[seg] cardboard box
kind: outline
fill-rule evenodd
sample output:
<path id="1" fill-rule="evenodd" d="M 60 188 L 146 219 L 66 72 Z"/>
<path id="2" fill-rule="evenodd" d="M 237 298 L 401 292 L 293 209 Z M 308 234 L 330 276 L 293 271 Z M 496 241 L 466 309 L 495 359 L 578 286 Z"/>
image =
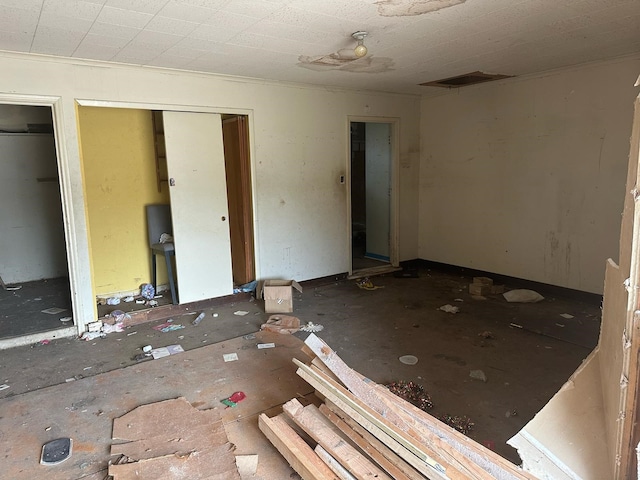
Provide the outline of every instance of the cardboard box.
<path id="1" fill-rule="evenodd" d="M 264 280 L 260 285 L 258 291 L 258 297 L 264 299 L 265 303 L 265 313 L 286 313 L 293 312 L 293 295 L 292 291 L 294 288 L 298 291 L 302 293 L 302 288 L 295 280 Z"/>
<path id="2" fill-rule="evenodd" d="M 475 295 L 484 296 L 491 294 L 492 285 L 486 285 L 478 283 L 473 283 L 469 285 L 469 292 L 471 295 Z"/>
<path id="3" fill-rule="evenodd" d="M 476 284 L 489 286 L 493 285 L 493 281 L 491 278 L 487 277 L 473 277 L 473 284 Z"/>

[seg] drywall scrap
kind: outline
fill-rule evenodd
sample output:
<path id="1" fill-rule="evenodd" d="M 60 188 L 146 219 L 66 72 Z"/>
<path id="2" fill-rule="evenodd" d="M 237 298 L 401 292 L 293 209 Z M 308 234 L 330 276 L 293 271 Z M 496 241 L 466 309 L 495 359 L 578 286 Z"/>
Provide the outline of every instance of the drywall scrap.
<path id="1" fill-rule="evenodd" d="M 314 387 L 325 402 L 318 408 L 314 405 L 304 406 L 295 398 L 283 406 L 284 414 L 271 418 L 261 414 L 259 427 L 304 479 L 364 478 L 426 479 L 437 480 L 460 479 L 485 480 L 532 480 L 536 478 L 492 451 L 477 443 L 347 366 L 333 350 L 314 334 L 306 338 L 304 351 L 314 358 L 310 365 L 293 359 L 298 367 L 297 374 Z M 313 450 L 287 421 L 302 429 L 311 442 L 321 447 Z M 284 425 L 278 436 L 273 424 Z"/>
<path id="2" fill-rule="evenodd" d="M 638 468 L 635 451 L 640 435 L 638 427 L 638 406 L 640 343 L 640 183 L 639 173 L 640 155 L 640 97 L 636 100 L 627 178 L 627 195 L 625 199 L 620 236 L 620 265 L 609 259 L 606 263 L 602 324 L 598 346 L 547 405 L 519 433 L 507 442 L 516 448 L 523 461 L 523 468 L 545 479 L 570 479 L 599 480 L 607 477 L 616 480 L 638 478 Z"/>
<path id="3" fill-rule="evenodd" d="M 109 466 L 109 474 L 116 480 L 138 480 L 167 478 L 167 472 L 171 472 L 171 480 L 197 480 L 201 479 L 240 480 L 233 452 L 235 448 L 228 440 L 218 410 L 197 410 L 184 397 L 141 406 L 113 421 L 113 441 L 123 440 L 123 443 L 113 443 L 110 454 L 119 456 L 117 461 Z M 127 459 L 123 464 L 122 458 Z"/>

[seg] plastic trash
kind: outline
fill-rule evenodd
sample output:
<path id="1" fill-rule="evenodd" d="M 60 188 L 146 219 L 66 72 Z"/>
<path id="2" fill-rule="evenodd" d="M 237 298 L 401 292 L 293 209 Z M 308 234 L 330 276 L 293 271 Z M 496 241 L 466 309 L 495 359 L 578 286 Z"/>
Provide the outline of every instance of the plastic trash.
<path id="1" fill-rule="evenodd" d="M 151 300 L 153 299 L 155 295 L 155 291 L 154 287 L 150 283 L 146 283 L 146 284 L 141 285 L 141 296 L 147 300 Z"/>
<path id="2" fill-rule="evenodd" d="M 447 304 L 440 307 L 439 306 L 439 310 L 443 311 L 447 313 L 451 313 L 454 314 L 459 312 L 459 307 L 450 305 L 451 304 Z"/>
<path id="3" fill-rule="evenodd" d="M 238 403 L 246 398 L 246 396 L 244 392 L 238 391 L 239 392 L 234 392 L 231 396 L 223 400 L 220 402 L 227 406 L 227 408 L 232 408 L 236 407 Z"/>
<path id="4" fill-rule="evenodd" d="M 192 325 L 196 326 L 199 325 L 199 324 L 205 316 L 205 314 L 206 313 L 202 312 L 192 321 Z"/>

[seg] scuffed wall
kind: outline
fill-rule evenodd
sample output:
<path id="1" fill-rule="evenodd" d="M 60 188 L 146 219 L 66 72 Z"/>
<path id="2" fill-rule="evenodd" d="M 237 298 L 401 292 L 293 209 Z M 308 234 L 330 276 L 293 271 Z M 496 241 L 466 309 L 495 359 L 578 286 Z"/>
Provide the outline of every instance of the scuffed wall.
<path id="1" fill-rule="evenodd" d="M 337 180 L 348 168 L 349 116 L 399 118 L 399 246 L 400 260 L 417 258 L 418 165 L 420 106 L 416 96 L 372 93 L 339 89 L 276 83 L 222 76 L 17 54 L 1 53 L 0 58 L 0 92 L 18 92 L 23 95 L 49 95 L 57 98 L 56 108 L 63 128 L 59 131 L 66 215 L 71 235 L 74 273 L 75 317 L 87 321 L 94 317 L 94 299 L 80 157 L 77 120 L 77 101 L 108 102 L 126 102 L 128 107 L 161 108 L 247 114 L 249 118 L 255 211 L 256 266 L 258 278 L 291 278 L 305 280 L 348 271 L 350 258 L 347 189 Z"/>
<path id="2" fill-rule="evenodd" d="M 640 69 L 640 58 L 625 58 L 524 78 L 452 90 L 440 96 L 422 99 L 419 244 L 420 258 L 483 270 L 595 293 L 602 293 L 605 261 L 608 257 L 617 258 L 620 220 L 623 203 L 633 105 L 637 90 L 633 85 Z"/>

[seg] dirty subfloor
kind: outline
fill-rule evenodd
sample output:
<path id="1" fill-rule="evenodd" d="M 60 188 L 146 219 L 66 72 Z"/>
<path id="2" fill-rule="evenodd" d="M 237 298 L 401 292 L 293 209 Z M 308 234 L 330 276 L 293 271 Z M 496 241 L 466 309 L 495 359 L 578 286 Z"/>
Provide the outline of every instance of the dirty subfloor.
<path id="1" fill-rule="evenodd" d="M 397 278 L 390 274 L 370 278 L 378 290 L 359 289 L 355 280 L 343 280 L 305 289 L 302 295 L 294 291 L 294 313 L 303 323 L 312 322 L 325 328 L 318 334 L 353 368 L 377 382 L 384 384 L 400 380 L 418 382 L 430 393 L 434 406 L 431 414 L 468 416 L 475 425 L 469 436 L 518 464 L 517 452 L 505 443 L 539 411 L 569 377 L 596 344 L 599 331 L 601 297 L 536 285 L 546 300 L 533 304 L 507 303 L 501 295 L 492 295 L 483 300 L 472 298 L 467 291 L 472 273 L 456 269 L 436 269 L 422 266 L 418 278 Z M 206 310 L 206 316 L 197 327 L 190 324 L 195 315 L 173 316 L 174 323 L 184 325 L 184 329 L 164 333 L 151 329 L 161 321 L 130 327 L 124 332 L 87 342 L 76 339 L 55 340 L 48 344 L 19 347 L 0 352 L 0 383 L 10 387 L 0 392 L 0 399 L 132 365 L 144 344 L 159 347 L 177 343 L 189 350 L 256 332 L 268 318 L 261 303 L 252 299 Z M 506 289 L 531 287 L 522 281 L 506 279 Z M 397 359 L 403 355 L 415 355 L 419 362 L 414 365 L 405 365 Z M 483 370 L 487 381 L 470 378 L 471 370 Z M 459 313 L 446 313 L 438 308 L 447 304 L 459 307 Z M 249 311 L 245 316 L 234 315 L 237 310 Z M 307 334 L 300 332 L 296 336 L 304 339 Z"/>

